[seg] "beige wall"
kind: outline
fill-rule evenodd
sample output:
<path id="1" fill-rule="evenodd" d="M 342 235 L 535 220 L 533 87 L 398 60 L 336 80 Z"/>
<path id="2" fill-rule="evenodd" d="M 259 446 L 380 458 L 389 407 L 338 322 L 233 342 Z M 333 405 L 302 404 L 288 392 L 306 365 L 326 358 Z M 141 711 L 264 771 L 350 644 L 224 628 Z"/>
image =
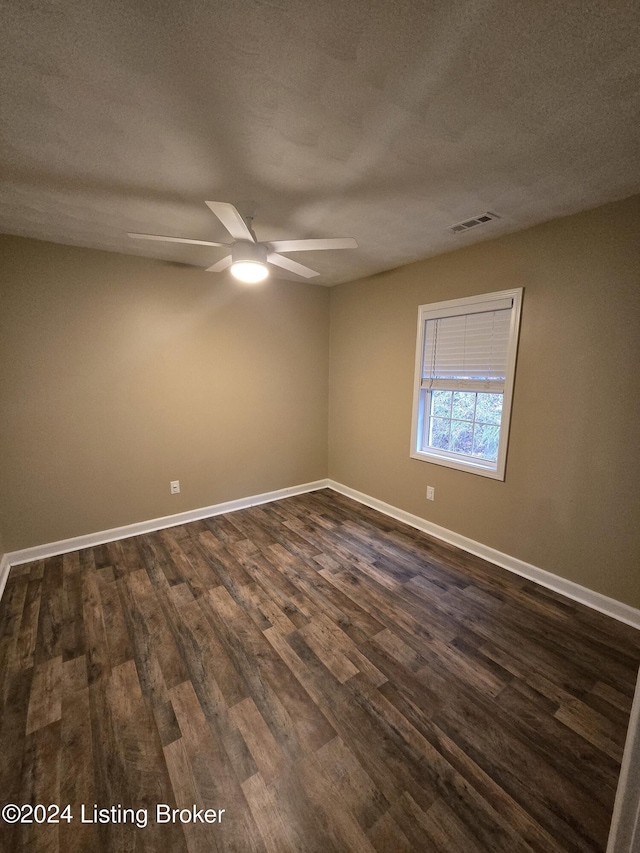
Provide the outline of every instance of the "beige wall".
<path id="1" fill-rule="evenodd" d="M 336 480 L 504 552 L 633 605 L 640 606 L 638 377 L 640 300 L 640 197 L 635 198 L 332 289 L 272 280 L 263 288 L 244 288 L 196 269 L 114 254 L 1 236 L 0 325 L 0 553 L 75 536 L 331 476 Z M 408 458 L 417 305 L 516 286 L 526 288 L 506 479 L 504 483 Z M 329 299 L 331 303 L 329 457 L 327 468 L 327 427 Z M 170 479 L 181 479 L 182 495 L 169 496 Z M 426 484 L 436 486 L 436 502 L 425 501 Z"/>
<path id="2" fill-rule="evenodd" d="M 15 550 L 315 480 L 327 474 L 328 290 L 318 286 L 271 280 L 262 287 L 249 288 L 195 268 L 1 235 L 0 328 L 0 527 L 7 550 Z M 180 479 L 182 494 L 169 495 L 169 480 Z"/>
<path id="3" fill-rule="evenodd" d="M 639 386 L 640 342 L 640 196 L 332 289 L 331 300 L 329 476 L 337 481 L 518 558 L 630 604 L 640 607 L 640 430 Z M 419 304 L 521 286 L 525 288 L 506 480 L 502 482 L 409 458 L 417 311 Z M 426 484 L 435 486 L 436 501 L 425 500 Z"/>

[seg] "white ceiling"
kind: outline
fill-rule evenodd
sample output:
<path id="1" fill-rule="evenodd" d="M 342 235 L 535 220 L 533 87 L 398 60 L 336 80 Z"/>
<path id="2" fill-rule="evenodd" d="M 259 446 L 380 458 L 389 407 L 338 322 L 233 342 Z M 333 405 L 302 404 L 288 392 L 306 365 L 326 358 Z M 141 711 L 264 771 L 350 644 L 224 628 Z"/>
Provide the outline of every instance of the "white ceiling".
<path id="1" fill-rule="evenodd" d="M 358 250 L 295 254 L 295 259 L 322 272 L 318 284 L 335 284 L 640 192 L 640 4 L 631 0 L 320 0 L 304 3 L 287 0 L 19 0 L 4 6 L 0 87 L 2 122 L 0 133 L 0 231 L 55 241 L 206 266 L 225 255 L 222 249 L 132 241 L 125 232 L 140 231 L 224 241 L 229 236 L 203 203 L 206 198 L 258 208 L 254 226 L 259 239 L 354 236 Z M 489 209 L 502 219 L 456 237 L 448 226 Z"/>

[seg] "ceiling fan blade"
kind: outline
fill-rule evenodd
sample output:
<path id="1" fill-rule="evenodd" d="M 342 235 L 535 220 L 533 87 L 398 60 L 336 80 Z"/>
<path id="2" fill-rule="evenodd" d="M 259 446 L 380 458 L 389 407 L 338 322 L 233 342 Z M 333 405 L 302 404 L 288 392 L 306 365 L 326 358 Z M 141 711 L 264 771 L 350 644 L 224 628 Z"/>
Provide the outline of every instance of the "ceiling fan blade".
<path id="1" fill-rule="evenodd" d="M 179 243 L 200 245 L 218 247 L 228 247 L 229 244 L 178 237 L 159 235 L 145 234 L 130 232 L 128 232 L 128 236 L 132 238 L 159 241 Z"/>
<path id="2" fill-rule="evenodd" d="M 217 216 L 228 231 L 235 240 L 245 240 L 255 242 L 254 237 L 243 218 L 234 205 L 228 203 L 207 201 L 205 202 L 212 212 Z"/>
<path id="3" fill-rule="evenodd" d="M 269 244 L 273 251 L 278 252 L 288 252 L 320 250 L 358 248 L 356 240 L 352 238 L 319 238 L 317 239 L 310 239 L 271 241 Z"/>
<path id="4" fill-rule="evenodd" d="M 208 268 L 204 271 L 213 272 L 219 272 L 225 269 L 231 265 L 233 256 L 229 255 L 224 258 Z"/>
<path id="5" fill-rule="evenodd" d="M 306 278 L 310 278 L 319 275 L 319 273 L 290 259 L 275 253 L 269 253 L 267 256 L 267 261 L 284 269 Z"/>

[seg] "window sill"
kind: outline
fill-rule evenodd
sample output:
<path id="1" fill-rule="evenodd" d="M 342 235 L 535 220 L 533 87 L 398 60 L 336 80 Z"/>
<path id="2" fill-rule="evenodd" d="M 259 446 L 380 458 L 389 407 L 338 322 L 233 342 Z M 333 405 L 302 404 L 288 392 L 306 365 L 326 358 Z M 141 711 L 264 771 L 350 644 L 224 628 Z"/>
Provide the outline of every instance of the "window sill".
<path id="1" fill-rule="evenodd" d="M 502 481 L 505 479 L 504 472 L 504 463 L 501 467 L 499 463 L 494 467 L 489 467 L 490 465 L 463 460 L 439 455 L 436 453 L 420 451 L 415 450 L 410 453 L 411 458 L 475 474 Z"/>

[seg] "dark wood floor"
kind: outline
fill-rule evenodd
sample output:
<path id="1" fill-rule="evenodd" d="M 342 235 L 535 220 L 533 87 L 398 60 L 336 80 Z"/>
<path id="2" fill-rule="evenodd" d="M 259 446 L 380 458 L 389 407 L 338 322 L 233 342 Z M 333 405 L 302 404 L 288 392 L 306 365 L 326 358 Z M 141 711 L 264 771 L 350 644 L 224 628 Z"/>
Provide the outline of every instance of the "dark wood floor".
<path id="1" fill-rule="evenodd" d="M 0 825 L 2 853 L 52 851 L 262 851 L 303 853 L 340 851 L 495 853 L 604 851 L 640 652 L 640 633 L 404 526 L 332 492 L 323 491 L 13 568 L 0 607 L 0 803 L 70 805 L 71 823 Z M 224 810 L 219 823 L 157 824 L 156 804 Z M 90 819 L 94 806 L 148 809 L 148 823 L 81 823 L 81 805 Z"/>

